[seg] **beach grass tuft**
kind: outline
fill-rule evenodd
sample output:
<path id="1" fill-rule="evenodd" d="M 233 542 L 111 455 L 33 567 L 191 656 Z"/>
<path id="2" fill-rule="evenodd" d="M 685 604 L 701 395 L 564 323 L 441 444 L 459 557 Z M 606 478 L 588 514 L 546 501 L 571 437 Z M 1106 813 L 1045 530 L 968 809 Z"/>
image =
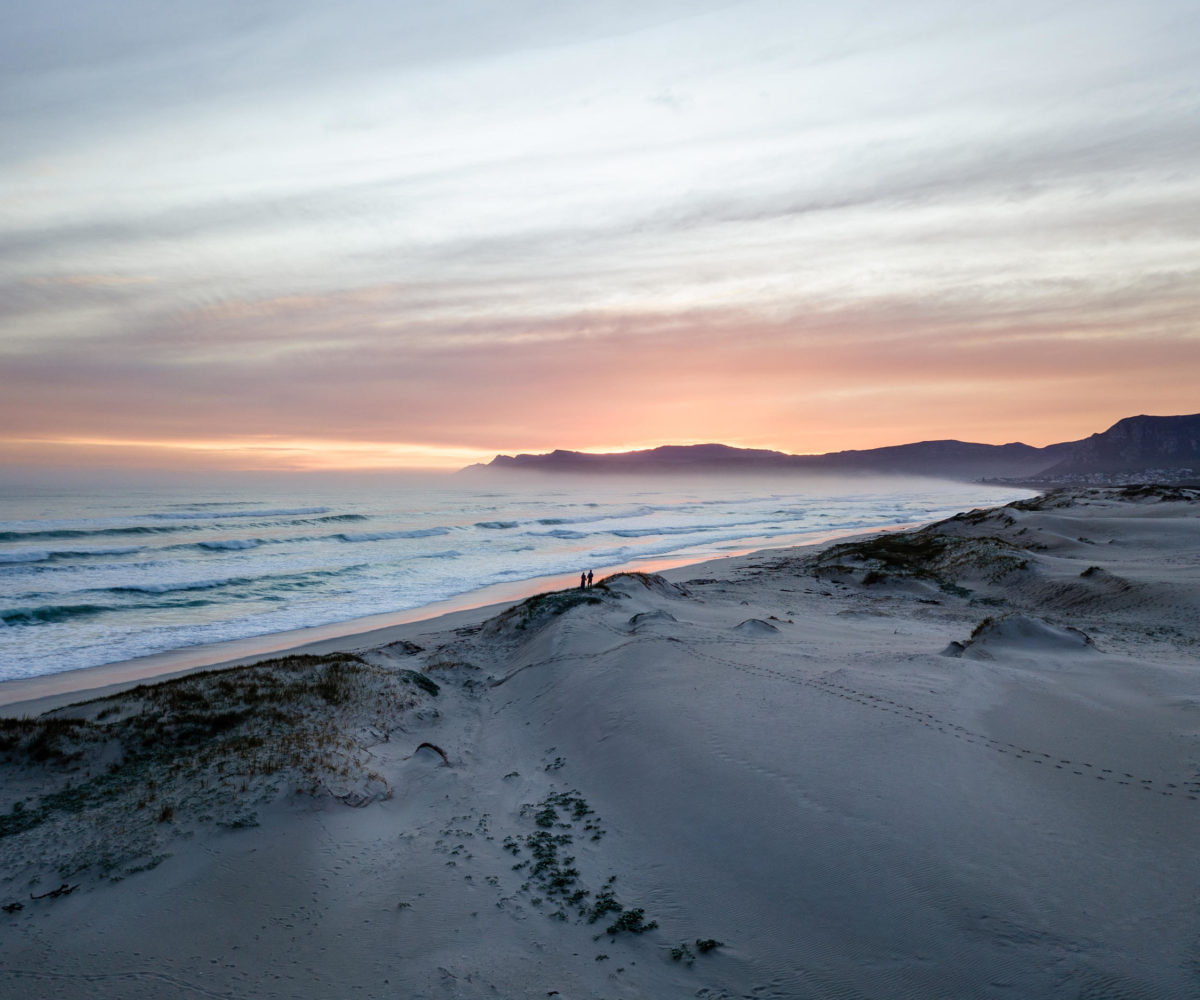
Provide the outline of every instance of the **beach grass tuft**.
<path id="1" fill-rule="evenodd" d="M 955 583 L 961 575 L 971 574 L 994 582 L 1028 567 L 1028 560 L 1022 549 L 995 535 L 963 537 L 930 529 L 916 531 L 880 534 L 864 540 L 834 545 L 814 558 L 813 567 L 817 575 L 853 575 L 862 570 L 866 571 L 861 582 L 866 586 L 877 584 L 890 577 L 924 580 L 969 593 Z"/>
<path id="2" fill-rule="evenodd" d="M 389 795 L 388 783 L 372 766 L 371 748 L 399 727 L 403 714 L 439 692 L 439 686 L 417 671 L 382 668 L 346 652 L 323 656 L 290 655 L 230 669 L 202 671 L 156 684 L 147 684 L 37 719 L 0 719 L 0 760 L 14 777 L 35 782 L 39 793 L 0 814 L 0 837 L 33 838 L 26 855 L 71 873 L 92 869 L 113 878 L 139 869 L 146 856 L 161 856 L 165 839 L 203 825 L 234 831 L 258 824 L 254 807 L 286 794 L 327 795 L 358 806 Z M 61 834 L 71 817 L 86 817 L 95 834 L 84 844 Z"/>

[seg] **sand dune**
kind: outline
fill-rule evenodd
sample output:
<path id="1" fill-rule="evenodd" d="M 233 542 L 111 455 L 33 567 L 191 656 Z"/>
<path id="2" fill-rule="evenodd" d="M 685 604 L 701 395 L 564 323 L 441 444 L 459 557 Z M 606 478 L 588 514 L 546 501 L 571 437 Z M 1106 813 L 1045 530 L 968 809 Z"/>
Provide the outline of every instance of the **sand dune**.
<path id="1" fill-rule="evenodd" d="M 1167 997 L 1200 996 L 1200 873 L 1200 497 L 1190 491 L 1080 491 L 961 516 L 923 530 L 811 550 L 778 551 L 542 596 L 470 624 L 404 626 L 381 645 L 203 673 L 5 727 L 0 884 L 0 983 L 9 995 L 48 997 L 236 996 L 241 997 Z"/>

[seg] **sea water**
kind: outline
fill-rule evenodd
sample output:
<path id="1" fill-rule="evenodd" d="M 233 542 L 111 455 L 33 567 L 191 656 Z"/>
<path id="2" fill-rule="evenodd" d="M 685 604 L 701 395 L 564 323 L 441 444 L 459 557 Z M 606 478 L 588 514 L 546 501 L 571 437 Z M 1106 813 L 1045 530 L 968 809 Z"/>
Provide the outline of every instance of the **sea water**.
<path id="1" fill-rule="evenodd" d="M 599 577 L 614 567 L 648 567 L 921 522 L 1030 495 L 1026 490 L 926 480 L 813 481 L 804 479 L 670 478 L 493 480 L 449 475 L 361 481 L 298 479 L 282 482 L 242 478 L 230 485 L 0 486 L 0 680 L 42 675 L 214 642 L 250 637 L 417 608 L 509 581 L 563 585 L 590 568 Z"/>

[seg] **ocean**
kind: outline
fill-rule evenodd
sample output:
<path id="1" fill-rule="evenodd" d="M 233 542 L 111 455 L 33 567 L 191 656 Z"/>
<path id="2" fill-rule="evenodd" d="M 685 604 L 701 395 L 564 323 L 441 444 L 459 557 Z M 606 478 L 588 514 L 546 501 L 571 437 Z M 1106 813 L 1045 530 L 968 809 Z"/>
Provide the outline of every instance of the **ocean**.
<path id="1" fill-rule="evenodd" d="M 419 608 L 504 583 L 528 581 L 531 589 L 569 586 L 583 570 L 601 576 L 615 568 L 648 568 L 936 519 L 1030 495 L 1026 490 L 925 480 L 683 479 L 544 479 L 500 482 L 448 475 L 365 479 L 241 479 L 219 484 L 170 483 L 91 487 L 0 485 L 0 680 L 32 677 L 173 650 Z"/>

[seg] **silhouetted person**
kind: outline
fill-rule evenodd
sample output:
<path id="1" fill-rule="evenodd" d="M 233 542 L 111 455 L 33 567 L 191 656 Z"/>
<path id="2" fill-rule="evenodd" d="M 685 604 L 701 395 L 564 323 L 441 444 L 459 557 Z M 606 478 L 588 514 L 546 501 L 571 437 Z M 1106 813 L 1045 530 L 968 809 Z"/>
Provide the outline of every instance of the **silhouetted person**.
<path id="1" fill-rule="evenodd" d="M 580 587 L 581 589 L 585 589 L 587 585 L 587 574 L 581 572 Z"/>
<path id="2" fill-rule="evenodd" d="M 591 570 L 587 571 L 586 579 L 587 587 L 591 587 L 593 583 L 593 574 Z"/>

